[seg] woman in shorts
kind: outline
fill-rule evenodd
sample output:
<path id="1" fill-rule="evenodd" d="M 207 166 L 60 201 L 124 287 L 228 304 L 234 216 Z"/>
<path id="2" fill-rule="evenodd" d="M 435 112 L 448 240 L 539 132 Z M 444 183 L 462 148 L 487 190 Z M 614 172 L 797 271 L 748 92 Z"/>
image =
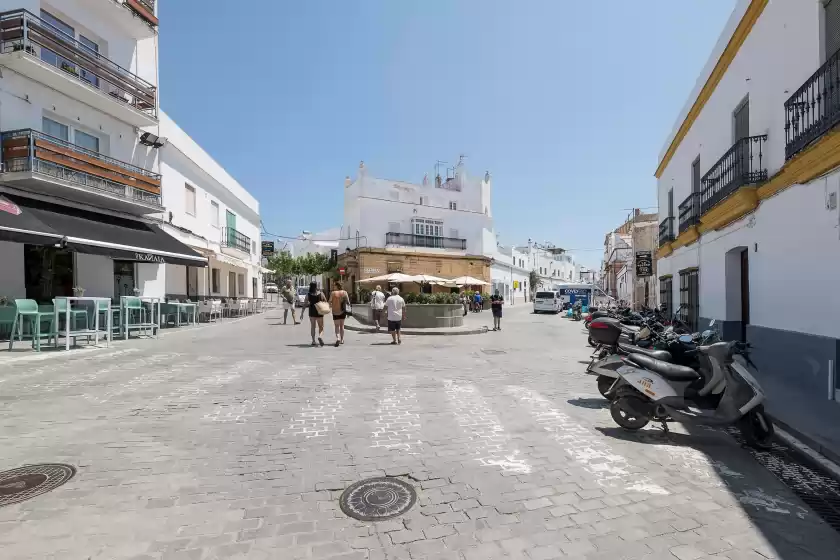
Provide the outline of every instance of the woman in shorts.
<path id="1" fill-rule="evenodd" d="M 349 304 L 349 295 L 344 289 L 343 291 L 341 282 L 335 282 L 336 289 L 330 293 L 330 302 L 336 335 L 335 348 L 344 343 L 345 321 L 347 314 L 347 308 Z"/>

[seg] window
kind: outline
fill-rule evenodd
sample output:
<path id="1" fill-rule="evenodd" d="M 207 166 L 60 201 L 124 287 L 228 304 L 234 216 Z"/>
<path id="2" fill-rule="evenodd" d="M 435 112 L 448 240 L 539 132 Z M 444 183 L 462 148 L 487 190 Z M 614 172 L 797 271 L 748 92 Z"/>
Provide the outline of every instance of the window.
<path id="1" fill-rule="evenodd" d="M 97 137 L 79 130 L 74 130 L 74 136 L 75 144 L 88 150 L 98 153 L 99 151 L 99 138 Z"/>
<path id="2" fill-rule="evenodd" d="M 692 176 L 691 180 L 692 188 L 692 193 L 697 193 L 701 192 L 701 186 L 700 163 L 700 157 L 698 156 L 692 164 Z"/>
<path id="3" fill-rule="evenodd" d="M 824 2 L 824 21 L 825 61 L 840 49 L 840 0 L 829 0 Z"/>
<path id="4" fill-rule="evenodd" d="M 668 192 L 668 217 L 670 218 L 674 217 L 674 195 L 673 188 L 671 188 Z"/>
<path id="5" fill-rule="evenodd" d="M 734 141 L 736 142 L 741 139 L 749 137 L 749 102 L 748 99 L 739 105 L 733 114 L 734 126 Z"/>
<path id="6" fill-rule="evenodd" d="M 196 213 L 196 193 L 195 188 L 185 183 L 185 212 L 195 217 Z"/>
<path id="7" fill-rule="evenodd" d="M 94 59 L 99 52 L 99 47 L 97 43 L 89 39 L 82 35 L 79 35 L 79 41 L 83 47 L 93 53 Z M 96 75 L 80 67 L 80 75 L 84 80 L 98 88 L 99 86 L 99 80 Z"/>
<path id="8" fill-rule="evenodd" d="M 424 205 L 424 197 L 422 196 L 421 195 L 419 200 L 420 200 L 419 204 L 422 205 Z"/>
<path id="9" fill-rule="evenodd" d="M 422 235 L 434 237 L 442 237 L 443 226 L 443 222 L 438 220 L 425 219 L 421 218 L 414 218 L 412 221 L 412 230 L 415 235 Z"/>
<path id="10" fill-rule="evenodd" d="M 75 39 L 75 29 L 44 10 L 41 10 L 41 18 L 45 23 L 48 30 L 54 32 L 64 34 L 72 39 Z M 46 48 L 41 48 L 41 59 L 54 66 L 62 69 L 73 75 L 78 75 L 78 71 L 75 65 Z"/>
<path id="11" fill-rule="evenodd" d="M 48 135 L 69 142 L 69 127 L 65 125 L 45 117 L 42 117 L 42 131 Z"/>
<path id="12" fill-rule="evenodd" d="M 211 271 L 211 289 L 212 293 L 220 293 L 220 269 L 214 268 Z"/>
<path id="13" fill-rule="evenodd" d="M 699 307 L 699 269 L 693 269 L 680 271 L 680 305 L 681 307 L 680 320 L 688 325 L 692 331 L 697 330 Z"/>
<path id="14" fill-rule="evenodd" d="M 220 227 L 220 210 L 219 205 L 216 201 L 211 201 L 211 225 L 216 228 Z"/>
<path id="15" fill-rule="evenodd" d="M 449 204 L 449 209 L 452 210 L 457 210 L 457 203 L 454 201 L 450 201 Z"/>
<path id="16" fill-rule="evenodd" d="M 672 276 L 660 278 L 660 308 L 663 314 L 669 317 L 674 312 L 673 303 Z"/>
<path id="17" fill-rule="evenodd" d="M 238 291 L 238 295 L 244 295 L 245 293 L 245 279 L 244 274 L 238 274 L 237 283 Z"/>

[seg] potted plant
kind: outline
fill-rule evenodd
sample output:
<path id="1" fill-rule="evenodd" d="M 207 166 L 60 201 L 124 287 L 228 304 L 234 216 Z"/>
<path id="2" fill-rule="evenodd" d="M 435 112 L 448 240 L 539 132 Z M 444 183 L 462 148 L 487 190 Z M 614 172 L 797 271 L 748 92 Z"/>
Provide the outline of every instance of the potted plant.
<path id="1" fill-rule="evenodd" d="M 5 307 L 9 305 L 9 298 L 5 296 L 0 296 L 0 307 Z"/>
<path id="2" fill-rule="evenodd" d="M 84 297 L 85 289 L 85 288 L 79 286 L 75 286 L 74 288 L 73 286 L 73 292 L 75 297 Z"/>
<path id="3" fill-rule="evenodd" d="M 134 296 L 136 297 L 140 296 L 141 291 L 140 289 L 135 287 L 132 291 L 133 291 Z"/>
<path id="4" fill-rule="evenodd" d="M 65 61 L 61 61 L 61 69 L 68 73 L 78 76 L 78 72 L 77 68 L 73 65 Z"/>

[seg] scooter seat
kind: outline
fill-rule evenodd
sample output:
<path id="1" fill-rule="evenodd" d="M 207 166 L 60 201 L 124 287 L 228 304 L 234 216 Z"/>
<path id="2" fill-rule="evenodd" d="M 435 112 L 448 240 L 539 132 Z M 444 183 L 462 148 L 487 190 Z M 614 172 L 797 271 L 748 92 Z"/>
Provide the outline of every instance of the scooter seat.
<path id="1" fill-rule="evenodd" d="M 628 356 L 629 360 L 639 366 L 659 374 L 666 379 L 674 381 L 692 381 L 701 377 L 694 369 L 687 367 L 659 360 L 643 354 L 633 353 Z"/>
<path id="2" fill-rule="evenodd" d="M 672 356 L 669 351 L 644 348 L 638 346 L 619 343 L 618 346 L 619 350 L 627 354 L 642 354 L 660 361 L 671 362 L 672 360 Z"/>

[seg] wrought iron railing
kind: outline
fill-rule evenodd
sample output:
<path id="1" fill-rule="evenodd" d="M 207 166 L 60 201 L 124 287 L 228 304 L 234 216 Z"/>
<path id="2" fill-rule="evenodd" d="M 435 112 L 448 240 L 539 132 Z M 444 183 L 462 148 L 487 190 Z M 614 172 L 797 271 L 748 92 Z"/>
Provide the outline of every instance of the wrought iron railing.
<path id="1" fill-rule="evenodd" d="M 100 90 L 111 96 L 115 101 L 127 104 L 150 116 L 157 117 L 156 94 L 156 87 L 87 46 L 46 21 L 25 10 L 17 10 L 0 14 L 0 53 L 22 52 L 32 56 L 63 71 L 71 78 L 75 79 L 89 87 Z"/>
<path id="2" fill-rule="evenodd" d="M 764 143 L 767 139 L 767 135 L 759 135 L 740 139 L 723 155 L 701 179 L 701 213 L 705 213 L 716 204 L 734 192 L 742 186 L 766 181 L 768 175 L 767 170 L 764 166 L 763 153 Z"/>
<path id="3" fill-rule="evenodd" d="M 786 142 L 785 155 L 787 160 L 822 136 L 840 122 L 840 51 L 833 54 L 785 103 L 785 120 Z"/>
<path id="4" fill-rule="evenodd" d="M 118 182 L 92 172 L 87 172 L 38 157 L 38 152 L 35 145 L 36 140 L 41 139 L 66 151 L 98 160 L 110 165 L 124 169 L 128 172 L 145 176 L 159 182 L 161 175 L 98 153 L 31 129 L 22 129 L 1 133 L 0 138 L 4 155 L 2 169 L 3 173 L 30 172 L 51 177 L 90 189 L 130 200 L 140 201 L 147 204 L 161 206 L 161 195 Z M 5 149 L 6 142 L 19 138 L 27 138 L 21 157 L 8 157 L 9 150 Z M 119 174 L 110 174 L 119 180 Z"/>
<path id="5" fill-rule="evenodd" d="M 679 224 L 678 231 L 681 233 L 699 222 L 700 212 L 700 193 L 696 192 L 689 195 L 678 207 L 678 220 Z"/>
<path id="6" fill-rule="evenodd" d="M 466 251 L 466 239 L 431 236 L 390 232 L 386 234 L 386 245 L 395 245 L 417 247 L 446 249 L 461 250 Z"/>
<path id="7" fill-rule="evenodd" d="M 226 227 L 222 229 L 221 246 L 226 247 L 233 248 L 250 254 L 252 248 L 251 243 L 251 239 L 234 228 Z"/>
<path id="8" fill-rule="evenodd" d="M 674 217 L 666 217 L 659 225 L 659 246 L 662 246 L 674 240 L 674 231 L 673 227 Z"/>

